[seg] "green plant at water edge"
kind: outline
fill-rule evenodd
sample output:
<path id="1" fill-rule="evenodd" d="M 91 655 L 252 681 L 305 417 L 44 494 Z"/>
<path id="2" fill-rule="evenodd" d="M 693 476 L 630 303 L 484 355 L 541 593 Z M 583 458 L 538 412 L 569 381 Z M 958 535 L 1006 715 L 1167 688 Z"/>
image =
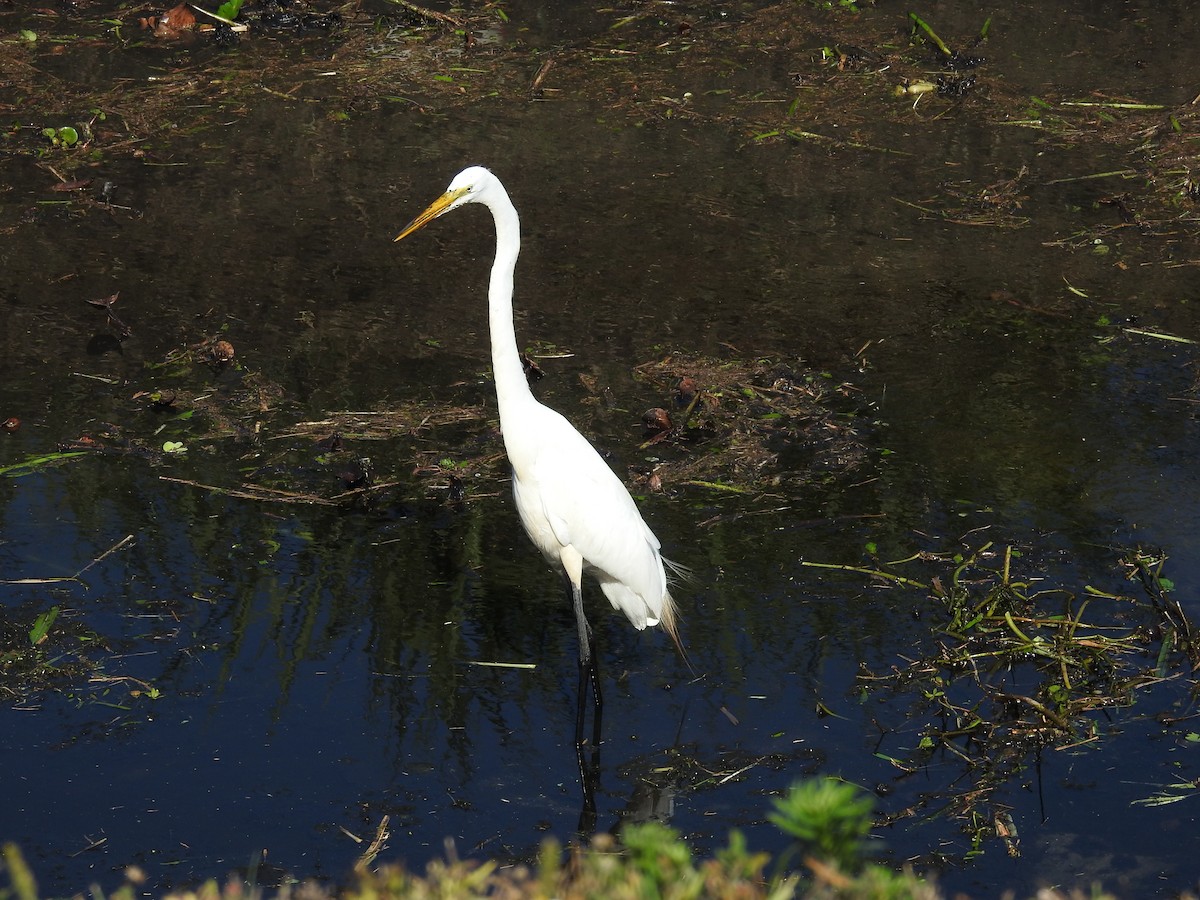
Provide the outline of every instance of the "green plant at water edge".
<path id="1" fill-rule="evenodd" d="M 0 892 L 0 896 L 7 898 L 11 896 L 19 900 L 37 900 L 38 894 L 36 880 L 16 845 L 12 843 L 5 843 L 2 849 L 2 857 L 4 868 L 7 873 L 11 888 Z"/>
<path id="2" fill-rule="evenodd" d="M 808 853 L 835 864 L 844 871 L 853 872 L 861 868 L 865 840 L 872 826 L 873 799 L 854 785 L 831 778 L 796 783 L 786 795 L 774 801 L 775 812 L 768 819 L 786 833 L 796 838 Z"/>
<path id="3" fill-rule="evenodd" d="M 667 826 L 656 822 L 648 822 L 627 830 L 623 837 L 633 867 L 658 886 L 660 892 L 668 886 L 684 882 L 696 874 L 692 862 L 691 850 L 679 839 L 678 833 Z"/>
<path id="4" fill-rule="evenodd" d="M 430 862 L 423 877 L 395 865 L 371 866 L 387 835 L 385 818 L 376 844 L 356 863 L 353 881 L 339 889 L 308 881 L 302 892 L 315 900 L 424 900 L 484 897 L 590 900 L 597 898 L 638 898 L 644 900 L 698 900 L 712 896 L 737 900 L 788 900 L 793 897 L 936 900 L 937 890 L 908 871 L 898 873 L 872 864 L 851 876 L 836 859 L 822 856 L 820 847 L 831 847 L 853 865 L 869 824 L 871 800 L 854 786 L 829 779 L 797 785 L 776 804 L 785 828 L 812 837 L 813 856 L 805 859 L 811 873 L 802 891 L 799 876 L 788 872 L 768 880 L 763 873 L 770 855 L 749 851 L 742 833 L 732 830 L 727 846 L 710 859 L 698 861 L 676 830 L 658 823 L 628 824 L 621 830 L 621 844 L 610 834 L 598 834 L 589 846 L 572 848 L 565 860 L 561 845 L 553 838 L 545 840 L 536 861 L 527 866 L 501 866 L 494 861 L 477 862 L 454 857 Z M 36 880 L 16 847 L 5 845 L 2 866 L 9 884 L 0 886 L 0 900 L 38 900 Z M 177 900 L 231 900 L 245 895 L 247 884 L 239 880 L 221 885 L 212 880 L 181 896 Z M 140 870 L 127 871 L 128 882 L 108 895 L 116 900 L 147 896 Z M 274 895 L 254 888 L 254 897 L 283 898 L 292 895 L 289 887 Z M 839 830 L 836 839 L 822 833 L 827 826 Z"/>

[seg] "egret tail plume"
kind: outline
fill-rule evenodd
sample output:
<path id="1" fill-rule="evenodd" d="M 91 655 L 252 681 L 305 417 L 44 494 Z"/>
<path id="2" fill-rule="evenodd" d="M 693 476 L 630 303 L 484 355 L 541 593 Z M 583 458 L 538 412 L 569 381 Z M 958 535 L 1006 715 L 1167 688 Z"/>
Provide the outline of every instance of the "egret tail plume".
<path id="1" fill-rule="evenodd" d="M 678 632 L 678 611 L 676 603 L 668 591 L 664 596 L 663 608 L 660 614 L 659 624 L 672 641 L 680 657 L 693 677 L 700 677 L 691 663 Z M 664 558 L 663 562 L 674 576 L 690 577 L 689 570 Z"/>

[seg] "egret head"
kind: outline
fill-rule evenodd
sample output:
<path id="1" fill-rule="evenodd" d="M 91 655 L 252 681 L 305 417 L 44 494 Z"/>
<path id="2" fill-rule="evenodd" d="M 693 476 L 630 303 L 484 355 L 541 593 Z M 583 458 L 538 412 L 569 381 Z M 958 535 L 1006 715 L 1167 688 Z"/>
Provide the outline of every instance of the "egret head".
<path id="1" fill-rule="evenodd" d="M 491 188 L 499 183 L 495 176 L 487 169 L 480 166 L 473 166 L 465 169 L 455 176 L 445 192 L 424 211 L 405 227 L 394 241 L 399 241 L 444 214 L 465 204 L 476 202 L 483 202 L 483 195 Z"/>

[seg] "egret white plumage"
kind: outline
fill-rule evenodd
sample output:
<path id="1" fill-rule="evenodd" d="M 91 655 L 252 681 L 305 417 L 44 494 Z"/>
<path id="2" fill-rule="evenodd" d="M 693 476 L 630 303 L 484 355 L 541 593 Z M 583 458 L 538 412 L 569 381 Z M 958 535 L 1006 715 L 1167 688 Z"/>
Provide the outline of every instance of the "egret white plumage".
<path id="1" fill-rule="evenodd" d="M 488 294 L 492 362 L 501 430 L 511 468 L 514 498 L 524 530 L 549 562 L 562 573 L 575 615 L 578 633 L 580 674 L 575 744 L 583 746 L 585 680 L 590 678 L 596 707 L 593 742 L 599 742 L 602 701 L 593 633 L 585 615 L 582 598 L 582 574 L 592 573 L 612 606 L 624 613 L 637 630 L 660 624 L 683 654 L 676 627 L 676 607 L 668 588 L 667 567 L 675 568 L 660 555 L 660 542 L 645 523 L 627 489 L 593 447 L 562 415 L 538 402 L 530 391 L 516 342 L 512 302 L 515 267 L 520 249 L 520 219 L 501 181 L 485 167 L 469 167 L 454 177 L 447 190 L 397 235 L 397 242 L 449 211 L 474 202 L 488 208 L 495 222 L 496 252 L 491 271 Z"/>

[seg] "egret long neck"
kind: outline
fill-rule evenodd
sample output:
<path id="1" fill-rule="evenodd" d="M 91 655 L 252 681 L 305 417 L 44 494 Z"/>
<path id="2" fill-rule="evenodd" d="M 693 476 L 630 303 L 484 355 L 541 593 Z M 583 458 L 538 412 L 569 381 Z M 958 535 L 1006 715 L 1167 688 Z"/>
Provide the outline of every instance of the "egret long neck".
<path id="1" fill-rule="evenodd" d="M 518 213 L 501 186 L 500 197 L 488 205 L 494 218 L 497 242 L 496 255 L 491 271 L 489 289 L 489 318 L 493 370 L 502 426 L 506 411 L 514 404 L 532 398 L 519 355 L 513 318 L 513 297 L 514 271 L 520 248 L 520 227 Z"/>

